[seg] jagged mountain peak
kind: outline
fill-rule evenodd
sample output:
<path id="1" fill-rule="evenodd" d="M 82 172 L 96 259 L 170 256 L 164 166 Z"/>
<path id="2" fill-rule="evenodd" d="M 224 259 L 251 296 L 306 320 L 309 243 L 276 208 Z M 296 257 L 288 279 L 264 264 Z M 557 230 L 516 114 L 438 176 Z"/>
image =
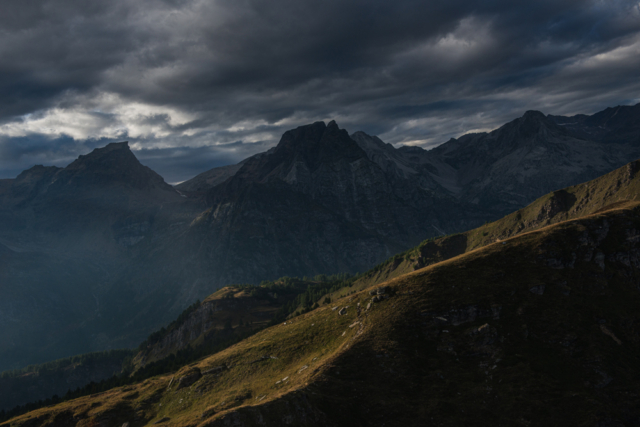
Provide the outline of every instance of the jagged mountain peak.
<path id="1" fill-rule="evenodd" d="M 528 110 L 522 117 L 518 118 L 493 132 L 498 132 L 502 130 L 508 131 L 516 131 L 518 135 L 525 138 L 549 131 L 565 133 L 564 129 L 556 124 L 541 112 L 533 110 Z"/>
<path id="2" fill-rule="evenodd" d="M 293 166 L 303 164 L 306 169 L 313 172 L 323 165 L 338 162 L 350 162 L 366 157 L 366 153 L 349 136 L 347 131 L 339 128 L 336 122 L 332 120 L 327 126 L 324 122 L 320 121 L 308 125 L 302 126 L 284 133 L 280 141 L 273 151 L 268 155 L 252 159 L 246 163 L 238 173 L 238 177 L 262 180 L 275 175 L 281 178 L 287 175 Z"/>
<path id="3" fill-rule="evenodd" d="M 487 147 L 490 151 L 501 150 L 505 150 L 510 151 L 525 147 L 531 147 L 545 145 L 572 137 L 567 129 L 557 124 L 549 117 L 538 111 L 530 110 L 520 117 L 487 134 L 476 134 L 475 139 L 482 139 L 485 135 L 488 141 L 493 141 Z M 475 140 L 471 136 L 470 141 Z"/>
<path id="4" fill-rule="evenodd" d="M 369 146 L 374 147 L 381 149 L 393 148 L 390 144 L 383 142 L 380 138 L 376 136 L 372 136 L 362 131 L 358 131 L 350 135 L 351 138 L 358 143 L 359 146 L 367 151 L 365 147 Z"/>
<path id="5" fill-rule="evenodd" d="M 369 135 L 361 131 L 357 131 L 350 136 L 367 155 L 369 159 L 375 163 L 386 173 L 405 178 L 417 173 L 417 164 L 405 157 L 410 156 L 421 155 L 424 150 L 417 151 L 405 150 L 398 150 L 388 143 L 383 142 L 379 137 Z"/>
<path id="6" fill-rule="evenodd" d="M 333 143 L 337 140 L 347 141 L 349 136 L 346 130 L 340 129 L 335 120 L 331 120 L 328 125 L 321 121 L 299 127 L 285 132 L 276 148 L 276 151 L 282 148 L 287 149 L 292 146 L 308 148 L 314 147 L 320 145 L 327 145 Z"/>
<path id="7" fill-rule="evenodd" d="M 541 120 L 545 120 L 546 116 L 541 112 L 537 110 L 530 110 L 526 111 L 522 117 L 522 118 L 530 120 L 537 120 L 535 119 Z"/>
<path id="8" fill-rule="evenodd" d="M 129 147 L 128 141 L 111 143 L 103 147 L 95 149 L 88 154 L 80 156 L 73 162 L 57 174 L 55 182 L 58 186 L 71 184 L 83 187 L 97 185 L 116 185 L 139 189 L 159 188 L 166 190 L 175 191 L 162 177 L 149 168 L 141 164 Z"/>
<path id="9" fill-rule="evenodd" d="M 93 167 L 101 165 L 106 166 L 112 166 L 118 163 L 126 162 L 132 165 L 139 164 L 138 160 L 129 148 L 128 141 L 117 143 L 110 143 L 104 147 L 94 149 L 93 151 L 85 155 L 81 155 L 73 162 L 64 169 L 68 170 L 77 169 L 90 166 Z"/>

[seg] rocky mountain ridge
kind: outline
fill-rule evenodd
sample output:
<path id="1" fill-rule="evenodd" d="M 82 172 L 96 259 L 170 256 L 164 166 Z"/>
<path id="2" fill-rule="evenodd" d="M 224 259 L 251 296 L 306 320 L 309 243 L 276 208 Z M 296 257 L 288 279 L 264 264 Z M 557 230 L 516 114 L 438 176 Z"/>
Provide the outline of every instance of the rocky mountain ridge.
<path id="1" fill-rule="evenodd" d="M 428 152 L 414 146 L 396 149 L 362 133 L 348 134 L 334 123 L 316 123 L 286 132 L 279 146 L 245 161 L 234 171 L 202 177 L 192 192 L 187 181 L 176 191 L 138 162 L 126 144 L 112 144 L 80 158 L 66 168 L 35 167 L 15 179 L 0 182 L 0 243 L 13 251 L 0 251 L 0 263 L 9 267 L 0 272 L 9 291 L 0 304 L 1 334 L 0 365 L 10 369 L 42 361 L 46 354 L 56 358 L 87 351 L 135 346 L 152 331 L 171 321 L 186 307 L 223 286 L 234 283 L 256 283 L 288 275 L 294 276 L 363 271 L 427 238 L 468 230 L 509 213 L 547 192 L 594 177 L 636 158 L 637 145 L 628 137 L 616 142 L 585 141 L 571 129 L 537 113 L 528 113 L 492 133 L 467 135 Z M 632 117 L 636 110 L 623 109 L 615 117 Z M 54 324 L 55 334 L 40 327 Z M 623 122 L 634 128 L 632 119 Z"/>
<path id="2" fill-rule="evenodd" d="M 528 111 L 521 117 L 489 133 L 468 134 L 449 141 L 429 151 L 416 147 L 404 147 L 396 148 L 362 132 L 349 135 L 385 173 L 406 179 L 419 180 L 421 188 L 442 193 L 474 204 L 495 215 L 502 215 L 528 204 L 544 193 L 595 178 L 640 156 L 639 140 L 640 134 L 640 104 L 633 106 L 618 106 L 590 116 L 582 115 L 571 117 L 546 115 L 537 111 Z M 447 233 L 457 231 L 451 228 Z"/>
<path id="3" fill-rule="evenodd" d="M 248 160 L 234 176 L 209 191 L 207 199 L 212 208 L 199 218 L 194 227 L 196 234 L 207 233 L 206 242 L 230 241 L 224 249 L 225 262 L 237 263 L 251 253 L 255 268 L 261 268 L 262 277 L 273 278 L 288 274 L 301 275 L 328 271 L 360 271 L 395 252 L 409 242 L 417 243 L 427 227 L 433 226 L 431 233 L 438 234 L 437 229 L 463 227 L 464 216 L 455 211 L 462 205 L 452 197 L 425 189 L 414 183 L 386 173 L 334 122 L 327 124 L 321 122 L 286 132 L 275 150 L 265 156 Z M 294 271 L 285 272 L 277 268 L 285 261 Z M 353 259 L 345 258 L 343 253 L 354 253 Z M 242 280 L 255 281 L 259 276 Z"/>

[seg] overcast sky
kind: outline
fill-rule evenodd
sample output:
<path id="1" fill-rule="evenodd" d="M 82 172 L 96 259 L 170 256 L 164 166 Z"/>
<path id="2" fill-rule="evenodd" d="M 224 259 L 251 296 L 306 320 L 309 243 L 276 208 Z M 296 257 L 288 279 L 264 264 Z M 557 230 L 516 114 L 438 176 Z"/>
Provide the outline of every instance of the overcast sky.
<path id="1" fill-rule="evenodd" d="M 610 106 L 640 103 L 640 5 L 639 1 L 514 0 L 322 0 L 171 0 L 45 1 L 3 0 L 0 6 L 0 178 L 11 178 L 34 164 L 65 166 L 79 155 L 110 142 L 128 140 L 140 160 L 164 176 L 168 182 L 178 182 L 213 167 L 233 163 L 276 144 L 285 130 L 316 121 L 334 119 L 351 133 L 361 129 L 395 145 L 410 144 L 428 148 L 470 131 L 493 129 L 533 108 L 548 114 L 591 114 Z"/>

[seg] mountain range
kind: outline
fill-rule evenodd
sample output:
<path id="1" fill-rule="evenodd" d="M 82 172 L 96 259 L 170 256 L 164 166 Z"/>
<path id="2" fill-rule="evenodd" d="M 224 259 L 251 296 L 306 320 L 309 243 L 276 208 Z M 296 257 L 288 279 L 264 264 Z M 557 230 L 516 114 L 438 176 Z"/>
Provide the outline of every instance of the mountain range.
<path id="1" fill-rule="evenodd" d="M 12 180 L 0 180 L 0 278 L 4 295 L 0 302 L 0 369 L 4 370 L 84 352 L 137 346 L 149 333 L 174 319 L 185 307 L 227 284 L 256 283 L 281 277 L 365 271 L 380 262 L 427 239 L 466 231 L 522 208 L 545 193 L 597 177 L 640 156 L 640 106 L 609 109 L 591 116 L 559 117 L 531 111 L 492 132 L 466 135 L 428 151 L 417 147 L 395 147 L 360 131 L 350 135 L 335 123 L 318 122 L 286 132 L 276 147 L 234 165 L 210 170 L 174 188 L 135 158 L 127 143 L 113 143 L 80 157 L 65 168 L 35 166 Z"/>
<path id="2" fill-rule="evenodd" d="M 81 397 L 20 415 L 1 425 L 26 427 L 103 425 L 240 426 L 289 425 L 312 426 L 373 425 L 404 426 L 440 425 L 445 426 L 535 425 L 630 426 L 639 424 L 640 332 L 638 325 L 640 258 L 640 161 L 634 161 L 597 179 L 552 192 L 501 219 L 457 235 L 429 239 L 317 298 L 312 307 L 296 312 L 237 343 L 186 363 L 175 369 L 136 380 L 134 375 L 126 385 L 85 392 Z M 253 319 L 260 310 L 259 298 L 276 301 L 274 282 L 255 286 L 228 286 L 190 308 L 166 330 L 145 342 L 135 359 L 166 356 L 185 348 L 202 346 L 208 329 L 224 320 L 224 311 L 235 305 L 241 309 L 229 311 L 234 318 L 222 331 L 240 330 L 239 315 Z"/>

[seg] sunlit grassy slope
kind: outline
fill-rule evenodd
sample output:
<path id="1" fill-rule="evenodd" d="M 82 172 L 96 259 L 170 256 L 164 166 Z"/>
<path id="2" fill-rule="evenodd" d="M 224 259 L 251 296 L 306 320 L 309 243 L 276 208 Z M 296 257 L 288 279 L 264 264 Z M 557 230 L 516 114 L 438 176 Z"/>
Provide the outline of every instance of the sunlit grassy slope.
<path id="1" fill-rule="evenodd" d="M 314 278 L 297 278 L 285 277 L 272 281 L 263 281 L 260 286 L 244 285 L 230 285 L 220 289 L 201 302 L 197 302 L 184 311 L 174 322 L 151 335 L 140 346 L 137 354 L 133 361 L 133 366 L 136 370 L 150 363 L 161 361 L 171 355 L 182 352 L 182 360 L 192 360 L 204 354 L 210 354 L 212 350 L 249 335 L 280 320 L 284 321 L 301 305 L 306 305 L 304 311 L 308 311 L 316 300 L 329 290 L 342 288 L 351 284 L 354 279 L 347 274 L 330 276 L 319 275 Z"/>
<path id="2" fill-rule="evenodd" d="M 540 426 L 636 425 L 640 417 L 640 286 L 640 204 L 630 202 L 575 220 L 567 221 L 496 242 L 385 282 L 387 298 L 368 307 L 374 286 L 259 333 L 231 347 L 171 374 L 29 413 L 2 425 L 40 426 L 49 425 L 107 426 L 160 424 L 180 426 L 273 425 L 340 426 L 347 425 Z"/>

